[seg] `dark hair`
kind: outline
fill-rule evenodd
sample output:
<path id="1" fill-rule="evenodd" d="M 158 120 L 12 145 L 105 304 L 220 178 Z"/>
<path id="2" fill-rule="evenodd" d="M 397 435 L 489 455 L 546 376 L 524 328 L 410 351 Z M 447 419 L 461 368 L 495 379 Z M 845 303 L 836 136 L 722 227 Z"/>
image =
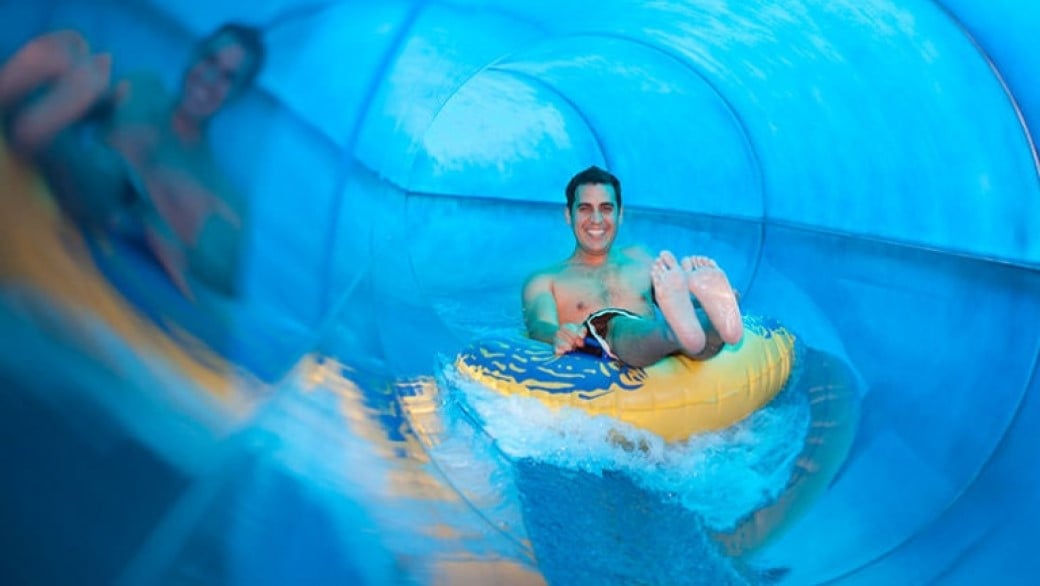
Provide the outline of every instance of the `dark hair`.
<path id="1" fill-rule="evenodd" d="M 612 186 L 615 194 L 617 207 L 620 209 L 622 205 L 622 196 L 620 182 L 618 178 L 609 172 L 603 169 L 593 165 L 575 175 L 568 183 L 565 191 L 566 195 L 566 200 L 568 209 L 572 208 L 575 200 L 576 192 L 579 186 L 587 184 L 600 184 Z"/>
<path id="2" fill-rule="evenodd" d="M 246 51 L 250 58 L 248 67 L 242 77 L 236 84 L 236 89 L 244 89 L 251 84 L 262 69 L 265 59 L 266 51 L 261 30 L 252 26 L 235 23 L 225 23 L 200 42 L 199 47 L 199 53 L 204 56 L 211 50 L 211 46 L 219 39 L 226 36 L 231 38 Z"/>

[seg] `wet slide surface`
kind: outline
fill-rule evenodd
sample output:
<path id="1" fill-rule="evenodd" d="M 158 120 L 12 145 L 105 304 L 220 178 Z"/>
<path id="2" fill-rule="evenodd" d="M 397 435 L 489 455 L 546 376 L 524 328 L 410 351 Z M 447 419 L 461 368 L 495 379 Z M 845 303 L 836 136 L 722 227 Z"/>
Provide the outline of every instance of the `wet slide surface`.
<path id="1" fill-rule="evenodd" d="M 656 566 L 721 581 L 762 580 L 793 584 L 1027 583 L 1040 566 L 1029 550 L 1040 511 L 1036 448 L 1040 294 L 1040 190 L 1029 126 L 1040 109 L 1027 81 L 1040 67 L 1019 42 L 1040 11 L 997 2 L 984 11 L 962 2 L 663 2 L 639 8 L 623 3 L 345 2 L 314 11 L 286 2 L 267 7 L 272 59 L 254 112 L 273 110 L 314 134 L 328 172 L 326 187 L 291 204 L 273 187 L 258 192 L 249 309 L 216 330 L 232 342 L 205 356 L 147 310 L 148 285 L 93 259 L 69 253 L 50 207 L 28 212 L 5 190 L 6 219 L 20 217 L 3 249 L 5 465 L 23 472 L 3 490 L 14 529 L 5 533 L 5 575 L 32 582 L 67 578 L 51 561 L 70 558 L 100 581 L 155 578 L 244 584 L 305 576 L 377 583 L 461 579 L 567 583 L 595 579 L 578 558 L 582 535 L 556 524 L 580 506 L 603 511 L 584 534 L 637 527 L 679 532 L 688 510 L 672 510 L 629 484 L 503 456 L 478 426 L 456 425 L 442 401 L 437 362 L 479 335 L 518 328 L 517 286 L 530 271 L 570 252 L 570 235 L 562 217 L 562 187 L 576 170 L 598 163 L 620 175 L 625 191 L 624 241 L 712 255 L 727 269 L 747 311 L 780 319 L 801 337 L 816 369 L 804 389 L 854 391 L 856 408 L 835 468 L 775 538 L 761 545 L 750 525 L 720 540 L 741 553 L 740 564 L 718 563 L 702 533 L 659 544 L 705 552 L 702 566 Z M 230 16 L 191 2 L 176 7 L 101 7 L 129 21 L 159 18 L 196 31 Z M 331 50 L 359 56 L 351 77 L 311 86 Z M 65 6 L 49 24 L 76 22 L 104 36 L 103 18 Z M 34 262 L 29 231 L 52 235 L 51 249 Z M 646 564 L 643 551 L 620 547 L 615 558 Z M 305 230 L 292 221 L 300 201 L 311 210 Z M 91 326 L 63 315 L 69 307 L 85 307 Z M 40 287 L 51 287 L 55 301 L 24 300 Z M 591 490 L 588 503 L 550 500 Z M 613 575 L 622 580 L 633 567 L 618 562 Z M 274 146 L 255 157 L 285 158 Z M 43 17 L 18 34 L 44 28 Z"/>

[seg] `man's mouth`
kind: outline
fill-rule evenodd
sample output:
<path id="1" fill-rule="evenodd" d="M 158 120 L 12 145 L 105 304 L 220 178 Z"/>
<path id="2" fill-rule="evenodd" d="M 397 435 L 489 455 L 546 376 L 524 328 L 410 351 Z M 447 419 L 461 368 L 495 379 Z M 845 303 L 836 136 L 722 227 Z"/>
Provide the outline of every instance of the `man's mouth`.
<path id="1" fill-rule="evenodd" d="M 595 238 L 599 238 L 604 236 L 606 234 L 606 230 L 602 229 L 590 229 L 585 231 L 587 234 Z"/>

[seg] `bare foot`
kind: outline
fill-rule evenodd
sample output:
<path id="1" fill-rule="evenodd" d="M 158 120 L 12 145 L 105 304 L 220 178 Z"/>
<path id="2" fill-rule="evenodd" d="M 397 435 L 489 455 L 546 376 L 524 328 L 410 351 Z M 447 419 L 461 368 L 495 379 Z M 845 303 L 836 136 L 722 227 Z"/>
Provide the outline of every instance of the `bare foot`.
<path id="1" fill-rule="evenodd" d="M 46 145 L 60 131 L 80 118 L 106 94 L 109 88 L 111 57 L 105 53 L 87 58 L 59 77 L 56 82 L 42 98 L 32 103 L 17 115 L 13 122 L 12 135 L 19 150 L 28 154 L 33 154 Z"/>
<path id="2" fill-rule="evenodd" d="M 64 30 L 40 36 L 27 43 L 5 62 L 0 70 L 0 108 L 5 107 L 22 98 L 35 88 L 67 72 L 84 59 L 89 53 L 89 48 L 84 38 L 74 31 Z"/>
<path id="3" fill-rule="evenodd" d="M 736 295 L 725 274 L 712 259 L 702 256 L 690 256 L 682 259 L 681 266 L 688 278 L 688 291 L 696 297 L 703 307 L 709 319 L 724 342 L 731 344 L 737 344 L 743 336 L 743 323 Z"/>
<path id="4" fill-rule="evenodd" d="M 652 264 L 650 272 L 657 303 L 665 319 L 681 346 L 683 353 L 692 356 L 702 352 L 706 343 L 705 333 L 696 315 L 690 295 L 687 272 L 681 267 L 673 254 L 668 251 L 662 251 Z"/>

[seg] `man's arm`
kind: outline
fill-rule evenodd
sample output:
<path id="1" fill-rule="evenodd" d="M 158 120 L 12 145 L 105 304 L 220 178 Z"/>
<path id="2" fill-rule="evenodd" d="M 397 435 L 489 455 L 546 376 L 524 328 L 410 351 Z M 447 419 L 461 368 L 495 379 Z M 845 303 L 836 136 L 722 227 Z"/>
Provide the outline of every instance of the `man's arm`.
<path id="1" fill-rule="evenodd" d="M 545 274 L 539 274 L 530 278 L 524 285 L 522 298 L 524 319 L 529 337 L 553 345 L 556 354 L 561 355 L 584 345 L 585 327 L 579 324 L 560 324 L 554 296 L 552 290 L 552 277 Z"/>
<path id="2" fill-rule="evenodd" d="M 553 344 L 555 334 L 559 327 L 558 318 L 555 302 L 552 292 L 552 279 L 548 275 L 540 274 L 530 277 L 524 286 L 522 294 L 523 314 L 528 336 L 534 339 Z"/>

